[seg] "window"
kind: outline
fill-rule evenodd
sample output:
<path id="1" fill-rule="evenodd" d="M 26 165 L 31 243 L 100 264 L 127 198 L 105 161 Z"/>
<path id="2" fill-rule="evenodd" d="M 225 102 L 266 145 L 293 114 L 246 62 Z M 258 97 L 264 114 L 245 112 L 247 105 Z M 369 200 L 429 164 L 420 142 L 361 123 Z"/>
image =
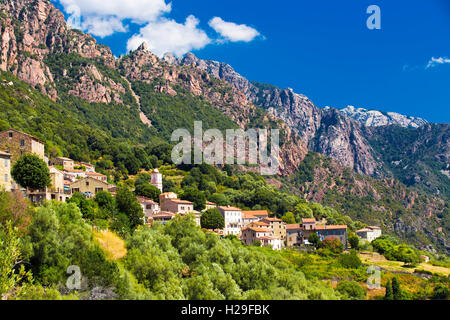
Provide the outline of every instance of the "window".
<path id="1" fill-rule="evenodd" d="M 13 137 L 13 133 L 11 132 L 9 132 L 9 138 L 12 138 Z"/>
<path id="2" fill-rule="evenodd" d="M 20 144 L 22 148 L 24 145 L 25 147 L 25 140 L 21 140 Z"/>
<path id="3" fill-rule="evenodd" d="M 89 182 L 87 180 L 86 185 L 87 186 L 89 186 Z"/>
<path id="4" fill-rule="evenodd" d="M 4 178 L 5 182 L 8 182 L 8 174 L 5 174 Z"/>
<path id="5" fill-rule="evenodd" d="M 8 167 L 9 161 L 8 159 L 4 159 L 4 166 L 5 168 Z"/>

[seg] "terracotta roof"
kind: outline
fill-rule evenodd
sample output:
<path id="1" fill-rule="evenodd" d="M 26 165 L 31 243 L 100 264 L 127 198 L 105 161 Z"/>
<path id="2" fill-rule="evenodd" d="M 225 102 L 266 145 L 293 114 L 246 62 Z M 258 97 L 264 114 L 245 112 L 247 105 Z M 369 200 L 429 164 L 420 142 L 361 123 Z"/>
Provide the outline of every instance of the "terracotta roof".
<path id="1" fill-rule="evenodd" d="M 357 230 L 356 233 L 365 232 L 371 232 L 372 230 L 368 228 L 362 228 L 364 229 Z"/>
<path id="2" fill-rule="evenodd" d="M 176 214 L 169 212 L 165 211 L 161 211 L 161 212 L 152 215 L 152 218 L 161 218 L 174 217 Z"/>
<path id="3" fill-rule="evenodd" d="M 95 173 L 90 172 L 86 172 L 86 175 L 93 176 L 101 176 L 106 177 L 106 175 L 102 175 L 104 174 L 93 172 Z"/>
<path id="4" fill-rule="evenodd" d="M 157 204 L 156 202 L 151 199 L 145 197 L 139 196 L 136 198 L 141 202 L 149 203 L 153 204 Z"/>
<path id="5" fill-rule="evenodd" d="M 258 219 L 258 217 L 247 213 L 243 211 L 242 216 L 243 219 Z"/>
<path id="6" fill-rule="evenodd" d="M 287 224 L 286 227 L 287 230 L 290 230 L 301 229 L 300 224 Z"/>
<path id="7" fill-rule="evenodd" d="M 186 200 L 174 199 L 169 199 L 172 201 L 179 204 L 192 204 L 194 203 Z"/>
<path id="8" fill-rule="evenodd" d="M 263 221 L 266 220 L 264 221 L 278 222 L 282 222 L 282 220 L 278 218 L 264 218 Z"/>
<path id="9" fill-rule="evenodd" d="M 4 156 L 9 157 L 12 155 L 9 153 L 0 151 L 0 156 Z"/>
<path id="10" fill-rule="evenodd" d="M 376 226 L 368 226 L 369 229 L 382 229 L 380 227 Z"/>
<path id="11" fill-rule="evenodd" d="M 268 214 L 267 210 L 253 210 L 249 211 L 243 211 L 244 215 L 245 214 L 256 216 L 268 216 Z"/>
<path id="12" fill-rule="evenodd" d="M 302 223 L 314 223 L 316 222 L 315 218 L 302 218 Z"/>
<path id="13" fill-rule="evenodd" d="M 85 171 L 76 169 L 72 169 L 68 170 L 65 170 L 65 172 L 72 173 L 78 173 L 76 172 L 81 173 L 85 173 Z"/>
<path id="14" fill-rule="evenodd" d="M 271 236 L 265 236 L 261 237 L 257 237 L 256 239 L 265 240 L 271 240 L 280 239 L 279 237 Z"/>
<path id="15" fill-rule="evenodd" d="M 59 160 L 63 160 L 74 161 L 72 159 L 64 157 L 58 157 L 54 159 Z"/>
<path id="16" fill-rule="evenodd" d="M 317 227 L 316 225 L 316 230 L 334 230 L 343 229 L 347 229 L 347 225 L 318 225 Z"/>
<path id="17" fill-rule="evenodd" d="M 239 208 L 229 206 L 221 206 L 218 208 L 224 211 L 243 211 Z"/>
<path id="18" fill-rule="evenodd" d="M 258 222 L 252 222 L 251 225 L 264 226 L 269 226 L 269 224 L 261 221 L 256 221 Z"/>
<path id="19" fill-rule="evenodd" d="M 250 230 L 257 232 L 272 232 L 272 230 L 265 228 L 252 227 L 249 227 L 245 228 L 241 231 Z"/>
<path id="20" fill-rule="evenodd" d="M 209 205 L 215 205 L 217 204 L 209 201 L 207 201 L 206 204 Z"/>

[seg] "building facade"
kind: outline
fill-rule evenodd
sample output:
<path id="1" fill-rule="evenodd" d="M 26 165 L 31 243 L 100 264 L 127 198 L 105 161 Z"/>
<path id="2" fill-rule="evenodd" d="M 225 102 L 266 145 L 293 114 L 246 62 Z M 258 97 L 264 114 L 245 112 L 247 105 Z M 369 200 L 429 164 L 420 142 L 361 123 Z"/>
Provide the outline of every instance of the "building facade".
<path id="1" fill-rule="evenodd" d="M 241 233 L 242 223 L 242 213 L 241 209 L 229 206 L 225 207 L 218 207 L 218 208 L 225 220 L 224 235 L 235 235 L 239 237 Z"/>
<path id="2" fill-rule="evenodd" d="M 151 177 L 151 184 L 159 189 L 162 194 L 163 191 L 163 187 L 162 174 L 158 172 L 160 171 L 157 169 L 156 169 L 152 172 Z"/>
<path id="3" fill-rule="evenodd" d="M 286 246 L 289 247 L 295 247 L 301 244 L 301 225 L 299 224 L 287 224 L 286 227 Z"/>
<path id="4" fill-rule="evenodd" d="M 12 187 L 12 180 L 10 170 L 11 172 L 11 156 L 9 153 L 3 152 L 0 151 L 0 190 L 2 190 L 2 188 L 6 191 L 11 191 Z"/>
<path id="5" fill-rule="evenodd" d="M 56 158 L 51 160 L 50 163 L 51 165 L 60 166 L 65 170 L 69 171 L 74 169 L 74 161 L 71 159 L 63 157 L 58 157 Z"/>
<path id="6" fill-rule="evenodd" d="M 74 182 L 70 184 L 71 192 L 74 193 L 79 192 L 83 194 L 88 197 L 94 197 L 98 192 L 103 191 L 107 191 L 110 186 L 109 184 L 91 177 L 88 177 L 83 179 Z"/>
<path id="7" fill-rule="evenodd" d="M 11 155 L 11 166 L 23 155 L 28 153 L 35 154 L 45 161 L 45 155 L 44 144 L 37 138 L 25 133 L 12 129 L 11 129 L 0 132 L 0 149 Z"/>
<path id="8" fill-rule="evenodd" d="M 382 231 L 380 227 L 374 226 L 369 226 L 369 227 L 361 229 L 357 231 L 356 232 L 357 235 L 363 240 L 371 242 L 376 239 L 382 235 Z"/>
<path id="9" fill-rule="evenodd" d="M 286 237 L 286 225 L 281 219 L 275 218 L 265 218 L 260 221 L 269 224 L 269 229 L 270 227 L 273 231 L 273 236 L 281 238 L 283 241 Z"/>

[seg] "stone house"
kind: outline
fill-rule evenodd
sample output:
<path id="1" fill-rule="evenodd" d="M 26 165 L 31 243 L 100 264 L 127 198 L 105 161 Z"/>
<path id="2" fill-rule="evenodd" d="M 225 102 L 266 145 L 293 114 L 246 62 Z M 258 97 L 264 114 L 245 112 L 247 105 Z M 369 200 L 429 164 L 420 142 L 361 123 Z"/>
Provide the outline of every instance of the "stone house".
<path id="1" fill-rule="evenodd" d="M 217 208 L 217 204 L 209 201 L 206 202 L 206 207 L 205 211 L 213 208 Z"/>
<path id="2" fill-rule="evenodd" d="M 268 211 L 266 210 L 253 210 L 249 211 L 242 211 L 247 215 L 253 216 L 255 217 L 259 220 L 257 221 L 264 219 L 264 218 L 268 218 Z"/>
<path id="3" fill-rule="evenodd" d="M 281 219 L 277 218 L 265 218 L 260 221 L 269 224 L 269 228 L 273 230 L 273 235 L 282 239 L 283 241 L 286 237 L 286 225 Z"/>
<path id="4" fill-rule="evenodd" d="M 233 235 L 240 236 L 243 223 L 242 220 L 242 210 L 238 208 L 229 206 L 220 206 L 222 207 L 218 207 L 218 208 L 225 220 L 224 235 Z"/>
<path id="5" fill-rule="evenodd" d="M 260 220 L 257 216 L 252 215 L 251 212 L 247 211 L 243 211 L 242 214 L 242 218 L 243 226 L 244 228 L 250 225 L 251 224 L 256 222 Z"/>
<path id="6" fill-rule="evenodd" d="M 241 239 L 245 244 L 250 245 L 256 241 L 260 241 L 261 245 L 270 247 L 274 250 L 281 250 L 282 246 L 282 241 L 280 237 L 274 236 L 273 230 L 269 228 L 257 227 L 249 227 L 242 229 Z"/>
<path id="7" fill-rule="evenodd" d="M 86 171 L 85 174 L 86 177 L 91 177 L 95 179 L 97 179 L 103 182 L 107 183 L 107 176 L 99 173 L 94 172 L 90 172 Z"/>
<path id="8" fill-rule="evenodd" d="M 2 188 L 6 191 L 11 191 L 12 187 L 12 180 L 10 170 L 11 172 L 11 156 L 9 153 L 3 152 L 0 151 L 0 190 L 2 190 Z"/>
<path id="9" fill-rule="evenodd" d="M 328 237 L 334 237 L 339 239 L 346 249 L 347 247 L 347 226 L 345 225 L 317 225 L 315 230 L 321 241 Z"/>
<path id="10" fill-rule="evenodd" d="M 155 202 L 151 199 L 144 197 L 137 197 L 138 200 L 144 212 L 144 222 L 147 223 L 151 223 L 153 215 L 154 215 L 160 212 L 159 204 Z"/>
<path id="11" fill-rule="evenodd" d="M 298 246 L 301 242 L 301 225 L 299 224 L 287 224 L 286 227 L 286 243 L 287 247 L 293 247 Z"/>
<path id="12" fill-rule="evenodd" d="M 40 140 L 35 137 L 25 133 L 19 131 L 14 129 L 11 129 L 0 132 L 0 150 L 3 150 L 11 155 L 11 166 L 23 155 L 27 153 L 35 154 L 45 161 L 45 155 L 44 144 Z"/>
<path id="13" fill-rule="evenodd" d="M 382 235 L 382 231 L 380 227 L 374 226 L 371 226 L 358 230 L 355 232 L 361 239 L 366 241 L 371 242 L 376 239 Z"/>
<path id="14" fill-rule="evenodd" d="M 194 205 L 192 202 L 185 200 L 180 200 L 175 193 L 171 192 L 167 192 L 169 193 L 164 193 L 160 194 L 160 203 L 161 211 L 165 211 L 170 212 L 177 214 L 181 214 L 193 212 L 194 210 Z"/>
<path id="15" fill-rule="evenodd" d="M 74 169 L 74 161 L 71 159 L 63 157 L 58 157 L 56 158 L 51 160 L 50 163 L 52 165 L 56 166 L 60 166 L 64 169 L 62 170 L 70 171 Z"/>
<path id="16" fill-rule="evenodd" d="M 79 192 L 87 196 L 88 197 L 94 197 L 96 193 L 97 193 L 101 191 L 108 191 L 110 185 L 107 183 L 91 177 L 86 177 L 86 178 L 79 180 L 76 181 L 70 184 L 71 191 L 72 193 Z"/>
<path id="17" fill-rule="evenodd" d="M 176 215 L 175 213 L 164 211 L 160 211 L 160 212 L 153 215 L 152 218 L 152 222 L 158 222 L 164 224 L 173 219 Z"/>
<path id="18" fill-rule="evenodd" d="M 90 173 L 94 173 L 95 171 L 95 166 L 89 163 L 83 162 L 81 162 L 76 165 L 76 166 L 81 167 L 81 166 L 85 167 L 87 173 L 90 172 Z"/>

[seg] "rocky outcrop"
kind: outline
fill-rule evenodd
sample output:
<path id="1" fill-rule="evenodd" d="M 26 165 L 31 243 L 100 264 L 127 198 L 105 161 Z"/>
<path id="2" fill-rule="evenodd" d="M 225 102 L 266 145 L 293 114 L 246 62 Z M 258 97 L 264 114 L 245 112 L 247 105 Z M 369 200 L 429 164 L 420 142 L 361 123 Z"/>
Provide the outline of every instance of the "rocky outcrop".
<path id="1" fill-rule="evenodd" d="M 403 127 L 408 128 L 418 128 L 428 123 L 427 121 L 421 118 L 417 118 L 403 115 L 398 113 L 392 112 L 382 112 L 374 110 L 370 110 L 362 108 L 356 108 L 353 106 L 349 106 L 345 108 L 340 110 L 342 114 L 357 120 L 366 126 L 371 127 L 377 127 L 381 126 L 394 125 Z"/>
<path id="2" fill-rule="evenodd" d="M 62 53 L 76 53 L 83 57 L 90 58 L 101 58 L 104 64 L 111 67 L 115 66 L 115 60 L 109 48 L 99 45 L 91 36 L 69 28 L 64 19 L 64 15 L 47 0 L 4 0 L 0 5 L 1 14 L 0 21 L 2 25 L 0 37 L 0 70 L 9 71 L 21 79 L 36 87 L 38 86 L 42 92 L 56 98 L 57 93 L 54 87 L 54 80 L 48 68 L 43 61 L 48 54 Z M 89 83 L 80 83 L 80 87 L 86 87 Z M 103 97 L 102 100 L 109 100 Z"/>

